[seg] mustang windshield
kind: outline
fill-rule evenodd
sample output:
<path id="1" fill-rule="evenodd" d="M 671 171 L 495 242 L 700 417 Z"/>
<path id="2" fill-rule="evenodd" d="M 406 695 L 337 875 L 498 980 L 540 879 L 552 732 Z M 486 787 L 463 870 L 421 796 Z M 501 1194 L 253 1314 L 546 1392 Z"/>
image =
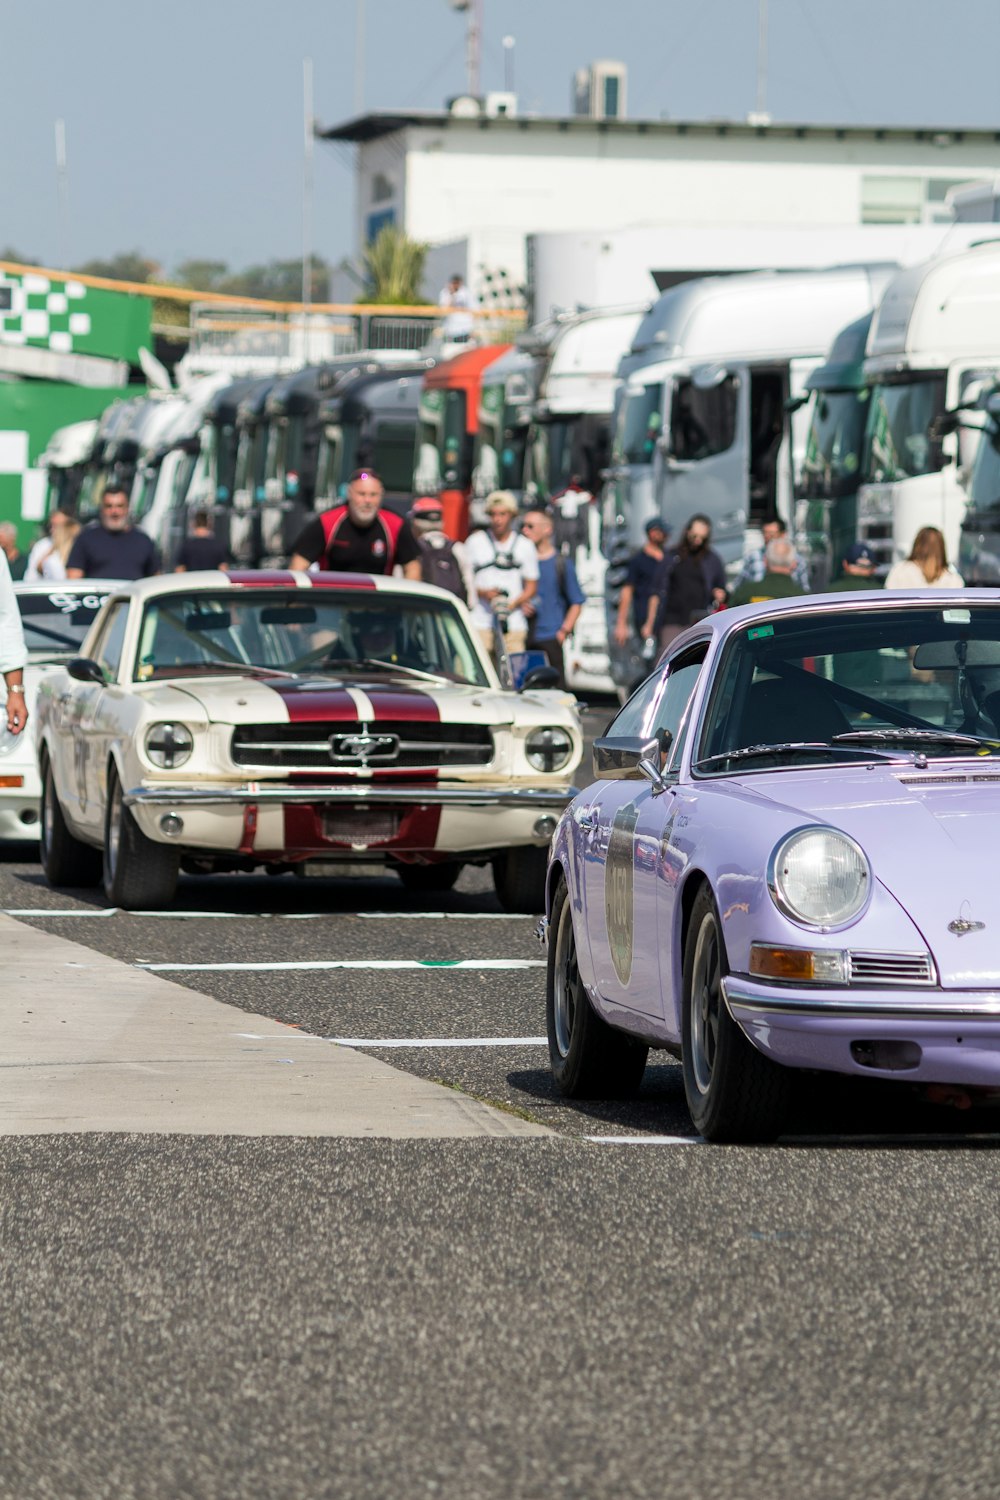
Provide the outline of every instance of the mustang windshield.
<path id="1" fill-rule="evenodd" d="M 849 612 L 802 613 L 780 619 L 753 622 L 730 638 L 716 681 L 695 759 L 695 768 L 711 774 L 830 762 L 833 757 L 856 761 L 859 749 L 871 751 L 873 757 L 928 758 L 1000 754 L 1000 606 L 856 607 Z"/>
<path id="2" fill-rule="evenodd" d="M 54 586 L 50 592 L 24 592 L 17 595 L 26 648 L 29 655 L 51 657 L 63 654 L 76 655 L 89 629 L 109 593 L 98 588 L 80 594 Z"/>
<path id="3" fill-rule="evenodd" d="M 145 605 L 134 680 L 234 670 L 325 673 L 347 672 L 364 662 L 366 670 L 426 674 L 480 687 L 489 685 L 466 628 L 456 608 L 426 598 L 382 595 L 371 589 L 313 589 L 308 592 L 296 588 L 164 594 Z"/>

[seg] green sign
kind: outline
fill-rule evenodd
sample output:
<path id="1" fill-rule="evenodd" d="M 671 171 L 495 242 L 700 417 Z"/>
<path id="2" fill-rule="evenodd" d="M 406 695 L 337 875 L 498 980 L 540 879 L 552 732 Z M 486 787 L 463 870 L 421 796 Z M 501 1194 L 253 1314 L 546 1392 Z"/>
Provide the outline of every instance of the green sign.
<path id="1" fill-rule="evenodd" d="M 91 287 L 69 276 L 58 278 L 34 272 L 10 272 L 0 269 L 0 344 L 45 349 L 57 354 L 85 354 L 137 364 L 139 348 L 151 346 L 152 299 L 146 296 Z"/>

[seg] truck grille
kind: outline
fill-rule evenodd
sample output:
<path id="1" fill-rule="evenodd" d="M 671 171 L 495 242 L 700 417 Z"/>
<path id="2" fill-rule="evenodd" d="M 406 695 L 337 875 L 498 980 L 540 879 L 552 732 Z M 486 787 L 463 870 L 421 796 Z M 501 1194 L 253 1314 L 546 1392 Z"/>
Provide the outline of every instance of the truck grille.
<path id="1" fill-rule="evenodd" d="M 364 766 L 394 770 L 414 770 L 486 766 L 494 757 L 493 734 L 488 726 L 477 725 L 382 721 L 375 723 L 321 723 L 242 725 L 234 728 L 231 745 L 232 759 L 237 766 L 294 770 L 349 770 Z"/>
<path id="2" fill-rule="evenodd" d="M 849 955 L 849 980 L 853 984 L 929 985 L 934 983 L 934 970 L 928 954 L 915 954 L 868 953 L 852 951 Z"/>

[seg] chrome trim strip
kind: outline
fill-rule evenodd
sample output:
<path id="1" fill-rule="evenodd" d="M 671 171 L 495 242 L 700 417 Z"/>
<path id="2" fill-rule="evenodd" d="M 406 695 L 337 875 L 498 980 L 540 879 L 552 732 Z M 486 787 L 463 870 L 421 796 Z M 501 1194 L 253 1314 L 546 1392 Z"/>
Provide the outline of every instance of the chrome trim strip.
<path id="1" fill-rule="evenodd" d="M 579 794 L 575 787 L 545 789 L 531 788 L 447 787 L 400 783 L 372 785 L 360 781 L 347 785 L 282 786 L 181 788 L 136 787 L 123 794 L 125 806 L 191 806 L 248 805 L 266 803 L 377 803 L 404 806 L 498 806 L 529 809 L 563 808 Z"/>
<path id="2" fill-rule="evenodd" d="M 801 997 L 791 998 L 742 990 L 738 982 L 726 977 L 723 981 L 723 992 L 728 1007 L 735 1020 L 747 1012 L 795 1015 L 805 1018 L 826 1014 L 839 1017 L 919 1019 L 949 1022 L 965 1017 L 1000 1018 L 1000 991 L 983 992 L 982 998 L 973 998 L 968 991 L 956 992 L 954 1003 L 950 1004 L 942 997 L 949 992 L 936 992 L 934 999 L 908 996 L 898 999 L 880 996 L 867 998 L 851 997 L 842 991 L 835 993 L 825 991 L 814 999 Z"/>

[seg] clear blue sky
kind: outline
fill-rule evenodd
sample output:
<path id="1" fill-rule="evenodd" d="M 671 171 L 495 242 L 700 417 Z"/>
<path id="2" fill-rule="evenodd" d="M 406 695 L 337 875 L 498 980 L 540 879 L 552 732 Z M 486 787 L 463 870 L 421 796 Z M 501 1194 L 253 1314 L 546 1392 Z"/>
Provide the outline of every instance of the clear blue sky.
<path id="1" fill-rule="evenodd" d="M 218 258 L 234 267 L 302 253 L 303 58 L 312 57 L 316 118 L 328 126 L 352 116 L 359 96 L 366 108 L 437 108 L 465 87 L 465 21 L 446 0 L 365 0 L 364 79 L 356 78 L 356 0 L 172 0 L 168 6 L 129 0 L 0 0 L 4 71 L 0 103 L 0 241 L 53 266 L 66 264 L 137 248 L 169 269 L 189 257 Z M 1000 127 L 1000 3 L 992 0 L 768 0 L 767 109 L 777 121 Z M 504 35 L 514 36 L 514 84 L 524 110 L 568 113 L 572 71 L 601 56 L 628 64 L 629 114 L 634 117 L 742 118 L 757 104 L 758 0 L 484 0 L 482 88 L 504 88 Z M 351 250 L 353 184 L 350 148 L 316 145 L 314 248 L 334 262 Z M 54 123 L 64 118 L 68 152 L 68 223 L 61 222 L 56 185 Z"/>

